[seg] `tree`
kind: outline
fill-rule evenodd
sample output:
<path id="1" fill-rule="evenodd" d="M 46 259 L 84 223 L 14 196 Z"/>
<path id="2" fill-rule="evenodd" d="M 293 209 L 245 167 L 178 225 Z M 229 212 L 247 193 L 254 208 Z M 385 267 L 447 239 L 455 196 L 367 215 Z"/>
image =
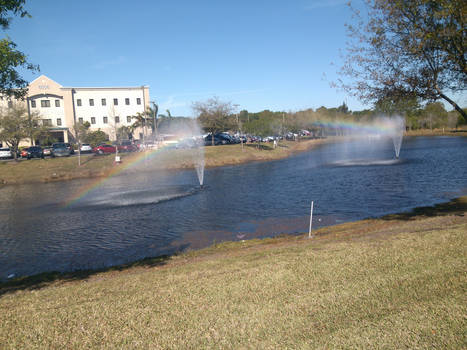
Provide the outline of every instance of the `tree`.
<path id="1" fill-rule="evenodd" d="M 269 121 L 264 118 L 263 118 L 252 120 L 244 125 L 245 129 L 248 133 L 258 136 L 262 138 L 271 135 L 273 130 L 272 129 L 272 125 Z M 257 146 L 258 150 L 260 147 L 260 141 L 258 138 Z"/>
<path id="2" fill-rule="evenodd" d="M 340 113 L 345 114 L 349 114 L 351 113 L 348 108 L 348 107 L 344 101 L 342 104 L 342 105 L 337 108 L 337 112 Z"/>
<path id="3" fill-rule="evenodd" d="M 23 106 L 19 104 L 14 104 L 8 108 L 4 108 L 0 110 L 0 140 L 3 140 L 10 148 L 14 156 L 15 161 L 17 158 L 17 153 L 20 142 L 28 138 L 33 138 L 44 132 L 45 127 L 41 125 L 40 120 L 37 114 L 28 115 L 27 109 Z"/>
<path id="4" fill-rule="evenodd" d="M 117 140 L 128 140 L 126 139 L 132 140 L 133 138 L 133 134 L 132 136 L 133 131 L 131 127 L 132 126 L 127 126 L 123 125 L 117 129 Z"/>
<path id="5" fill-rule="evenodd" d="M 218 97 L 214 97 L 204 102 L 195 102 L 192 106 L 193 110 L 197 116 L 200 123 L 205 131 L 211 133 L 212 144 L 214 145 L 214 134 L 228 130 L 234 126 L 235 122 L 233 116 L 235 109 L 231 102 L 226 102 L 220 101 Z"/>
<path id="6" fill-rule="evenodd" d="M 82 141 L 86 142 L 87 136 L 89 132 L 91 125 L 89 122 L 90 121 L 86 121 L 82 123 L 79 122 L 74 125 L 74 132 L 76 136 L 76 138 Z"/>
<path id="7" fill-rule="evenodd" d="M 374 111 L 378 114 L 396 115 L 395 114 L 405 117 L 408 117 L 415 114 L 420 109 L 420 105 L 417 97 L 411 94 L 408 94 L 403 97 L 397 99 L 393 99 L 390 97 L 384 97 L 376 101 L 374 105 Z"/>
<path id="8" fill-rule="evenodd" d="M 429 126 L 430 129 L 443 127 L 447 126 L 448 122 L 448 114 L 441 102 L 434 102 L 432 103 L 428 103 L 425 107 L 422 113 L 426 121 L 426 126 Z"/>
<path id="9" fill-rule="evenodd" d="M 27 93 L 27 88 L 28 82 L 22 78 L 16 69 L 23 68 L 33 71 L 38 71 L 39 67 L 28 62 L 25 54 L 16 49 L 16 44 L 8 38 L 2 38 L 0 42 L 0 95 L 13 96 L 18 99 L 23 98 Z M 25 0 L 2 0 L 0 3 L 0 26 L 3 30 L 7 30 L 12 20 L 11 15 L 23 17 L 30 17 L 29 13 L 23 7 Z"/>
<path id="10" fill-rule="evenodd" d="M 93 147 L 95 147 L 101 143 L 103 143 L 109 140 L 109 136 L 103 131 L 99 129 L 100 130 L 92 131 L 88 132 L 84 140 L 86 142 L 84 143 L 88 143 Z"/>
<path id="11" fill-rule="evenodd" d="M 139 112 L 131 118 L 135 120 L 134 121 L 131 127 L 134 130 L 140 127 L 143 131 L 143 135 L 146 135 L 147 131 L 147 128 L 150 127 L 152 131 L 152 132 L 154 136 L 156 126 L 155 123 L 155 110 L 149 107 L 148 106 L 144 112 Z"/>
<path id="12" fill-rule="evenodd" d="M 353 95 L 367 102 L 373 102 L 390 98 L 394 101 L 402 99 L 407 95 L 415 96 L 424 101 L 434 101 L 443 99 L 452 105 L 465 118 L 465 111 L 446 95 L 450 92 L 461 92 L 467 88 L 467 68 L 466 64 L 467 38 L 466 22 L 467 4 L 466 0 L 365 0 L 368 11 L 368 19 L 363 19 L 359 12 L 355 10 L 356 25 L 347 25 L 351 41 L 348 48 L 345 62 L 340 72 L 342 76 L 350 77 L 349 83 L 339 79 L 339 85 Z"/>

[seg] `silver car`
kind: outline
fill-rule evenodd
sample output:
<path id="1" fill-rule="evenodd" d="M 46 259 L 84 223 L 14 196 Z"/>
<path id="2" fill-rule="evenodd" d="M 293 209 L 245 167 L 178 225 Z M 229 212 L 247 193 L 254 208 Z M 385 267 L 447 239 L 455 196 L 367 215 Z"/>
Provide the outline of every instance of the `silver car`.
<path id="1" fill-rule="evenodd" d="M 80 150 L 81 153 L 91 153 L 92 151 L 92 146 L 91 148 L 90 144 L 82 144 Z"/>
<path id="2" fill-rule="evenodd" d="M 51 156 L 54 157 L 66 157 L 70 156 L 71 153 L 69 149 L 65 147 L 53 147 Z"/>
<path id="3" fill-rule="evenodd" d="M 0 159 L 6 159 L 13 158 L 13 155 L 10 149 L 11 148 L 0 148 Z"/>

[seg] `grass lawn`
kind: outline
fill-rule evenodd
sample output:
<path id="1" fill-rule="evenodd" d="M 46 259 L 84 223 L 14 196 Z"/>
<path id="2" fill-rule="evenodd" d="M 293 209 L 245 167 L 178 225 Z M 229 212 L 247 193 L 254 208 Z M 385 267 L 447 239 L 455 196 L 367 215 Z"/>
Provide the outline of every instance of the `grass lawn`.
<path id="1" fill-rule="evenodd" d="M 456 201 L 433 208 L 421 208 L 410 214 L 395 215 L 324 228 L 311 240 L 302 236 L 219 244 L 203 250 L 151 260 L 102 272 L 85 272 L 66 275 L 51 275 L 21 280 L 0 285 L 0 349 L 138 348 L 143 349 L 337 349 L 359 348 L 376 349 L 465 349 L 467 345 L 466 291 L 467 223 L 467 197 Z"/>
<path id="2" fill-rule="evenodd" d="M 454 129 L 448 128 L 442 129 L 444 128 L 438 129 L 426 129 L 410 130 L 405 133 L 405 136 L 467 136 L 467 128 L 465 127 L 460 127 L 462 128 Z"/>

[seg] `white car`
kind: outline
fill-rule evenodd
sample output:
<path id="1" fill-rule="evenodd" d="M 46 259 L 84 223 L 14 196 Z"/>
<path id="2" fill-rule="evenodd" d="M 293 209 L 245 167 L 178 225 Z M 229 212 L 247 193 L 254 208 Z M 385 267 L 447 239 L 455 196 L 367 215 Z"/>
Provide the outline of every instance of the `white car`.
<path id="1" fill-rule="evenodd" d="M 81 153 L 91 153 L 92 151 L 92 146 L 91 148 L 90 144 L 82 144 L 80 149 Z"/>
<path id="2" fill-rule="evenodd" d="M 0 159 L 4 159 L 13 158 L 13 154 L 11 152 L 10 148 L 0 148 Z"/>

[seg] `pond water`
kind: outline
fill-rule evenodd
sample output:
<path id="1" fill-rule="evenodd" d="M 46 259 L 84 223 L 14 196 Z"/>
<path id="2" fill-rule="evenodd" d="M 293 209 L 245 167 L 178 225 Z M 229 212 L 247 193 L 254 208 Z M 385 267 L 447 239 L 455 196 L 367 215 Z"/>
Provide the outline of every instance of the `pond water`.
<path id="1" fill-rule="evenodd" d="M 47 271 L 65 271 L 100 268 L 182 250 L 205 247 L 215 242 L 272 236 L 284 233 L 294 234 L 308 231 L 310 202 L 314 201 L 313 228 L 408 210 L 418 206 L 432 205 L 467 193 L 467 137 L 415 137 L 404 139 L 399 159 L 394 159 L 394 150 L 391 139 L 372 139 L 324 145 L 313 150 L 279 161 L 247 164 L 206 170 L 204 179 L 205 187 L 200 189 L 195 171 L 160 171 L 149 173 L 143 169 L 122 173 L 103 181 L 89 180 L 0 187 L 0 279 L 4 280 L 10 275 L 29 275 Z"/>

